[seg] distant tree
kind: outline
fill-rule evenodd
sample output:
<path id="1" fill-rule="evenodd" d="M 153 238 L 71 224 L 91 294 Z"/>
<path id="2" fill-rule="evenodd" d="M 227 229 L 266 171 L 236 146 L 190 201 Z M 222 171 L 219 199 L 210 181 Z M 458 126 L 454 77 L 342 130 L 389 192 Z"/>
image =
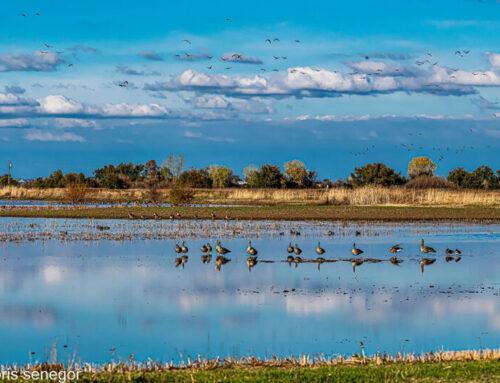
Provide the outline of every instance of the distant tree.
<path id="1" fill-rule="evenodd" d="M 148 185 L 155 185 L 159 182 L 160 178 L 160 171 L 155 160 L 148 160 L 144 166 L 144 177 L 147 182 Z"/>
<path id="2" fill-rule="evenodd" d="M 250 164 L 243 170 L 243 174 L 245 181 L 249 187 L 257 187 L 259 170 L 257 166 L 252 164 Z"/>
<path id="3" fill-rule="evenodd" d="M 8 177 L 9 178 L 7 174 L 6 174 L 0 177 L 0 185 L 5 186 L 7 186 L 9 183 Z M 12 186 L 16 186 L 19 184 L 16 180 L 11 177 L 10 178 L 10 185 Z"/>
<path id="4" fill-rule="evenodd" d="M 451 170 L 447 176 L 447 180 L 458 186 L 463 187 L 464 187 L 464 182 L 469 175 L 470 177 L 470 173 L 462 167 L 461 167 Z"/>
<path id="5" fill-rule="evenodd" d="M 351 175 L 352 184 L 356 187 L 368 185 L 386 186 L 399 185 L 406 183 L 406 179 L 394 171 L 394 169 L 388 167 L 382 163 L 373 163 L 355 169 L 355 170 Z"/>
<path id="6" fill-rule="evenodd" d="M 44 181 L 45 186 L 49 188 L 62 188 L 66 186 L 66 183 L 62 170 L 58 169 L 60 170 L 55 171 L 47 178 Z"/>
<path id="7" fill-rule="evenodd" d="M 246 177 L 247 182 L 250 187 L 263 188 L 280 188 L 284 185 L 285 181 L 285 177 L 282 173 L 279 166 L 275 165 L 266 164 L 261 166 L 260 171 L 256 171 L 252 170 L 250 173 L 250 177 Z"/>
<path id="8" fill-rule="evenodd" d="M 304 163 L 298 160 L 294 160 L 290 162 L 286 162 L 284 166 L 286 175 L 288 176 L 288 180 L 290 184 L 299 187 L 304 187 L 305 180 L 308 172 Z"/>
<path id="9" fill-rule="evenodd" d="M 197 169 L 192 168 L 183 172 L 182 172 L 178 180 L 178 183 L 183 186 L 194 188 L 212 188 L 212 180 L 207 169 L 201 169 L 197 170 Z"/>
<path id="10" fill-rule="evenodd" d="M 416 157 L 411 160 L 408 166 L 408 176 L 412 179 L 419 176 L 434 176 L 437 166 L 430 158 L 423 156 L 421 157 Z"/>
<path id="11" fill-rule="evenodd" d="M 233 176 L 233 170 L 226 167 L 222 165 L 211 165 L 208 170 L 211 178 L 213 187 L 221 188 L 228 187 L 232 186 Z"/>
<path id="12" fill-rule="evenodd" d="M 162 162 L 161 169 L 160 173 L 161 173 L 165 180 L 172 182 L 176 182 L 179 178 L 181 174 L 184 167 L 184 157 L 180 154 L 177 155 L 173 154 L 167 157 L 167 159 Z"/>
<path id="13" fill-rule="evenodd" d="M 487 166 L 483 165 L 472 172 L 469 172 L 463 168 L 458 168 L 451 171 L 447 177 L 448 181 L 452 182 L 456 185 L 464 188 L 473 189 L 478 189 L 482 188 L 495 189 L 499 187 L 499 178 L 495 174 L 492 169 Z"/>
<path id="14" fill-rule="evenodd" d="M 113 165 L 107 165 L 102 168 L 96 169 L 94 172 L 95 178 L 99 186 L 103 188 L 116 189 L 124 189 L 129 187 L 129 177 L 120 173 Z"/>

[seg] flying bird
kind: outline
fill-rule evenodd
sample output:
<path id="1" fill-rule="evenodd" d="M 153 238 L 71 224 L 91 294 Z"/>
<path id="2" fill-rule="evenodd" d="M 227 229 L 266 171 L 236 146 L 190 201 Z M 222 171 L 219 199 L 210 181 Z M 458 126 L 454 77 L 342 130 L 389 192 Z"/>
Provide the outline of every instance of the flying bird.
<path id="1" fill-rule="evenodd" d="M 185 39 L 183 40 L 181 41 L 183 42 L 187 42 L 185 43 L 191 44 L 191 42 L 189 40 Z"/>
<path id="2" fill-rule="evenodd" d="M 267 43 L 272 44 L 272 41 L 270 39 L 266 39 L 265 42 L 269 42 Z"/>
<path id="3" fill-rule="evenodd" d="M 300 43 L 300 40 L 295 40 L 294 39 L 295 43 Z"/>

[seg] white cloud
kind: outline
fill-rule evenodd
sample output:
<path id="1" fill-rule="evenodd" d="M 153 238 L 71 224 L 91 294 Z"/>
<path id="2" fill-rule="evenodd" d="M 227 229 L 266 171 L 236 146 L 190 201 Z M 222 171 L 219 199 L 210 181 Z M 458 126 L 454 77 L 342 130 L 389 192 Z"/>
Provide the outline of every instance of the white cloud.
<path id="1" fill-rule="evenodd" d="M 38 50 L 31 54 L 5 54 L 0 57 L 0 72 L 15 71 L 55 71 L 58 65 L 64 61 L 59 54 L 49 51 L 42 51 Z"/>
<path id="2" fill-rule="evenodd" d="M 6 119 L 0 120 L 0 128 L 19 128 L 26 127 L 30 125 L 28 120 L 24 118 L 17 118 L 15 119 Z"/>
<path id="3" fill-rule="evenodd" d="M 191 101 L 192 106 L 196 108 L 224 108 L 228 107 L 229 103 L 225 98 L 219 95 L 215 95 L 217 96 L 206 96 L 194 97 Z"/>
<path id="4" fill-rule="evenodd" d="M 84 119 L 68 118 L 56 118 L 55 123 L 58 128 L 97 128 L 98 126 L 96 122 L 97 121 Z"/>
<path id="5" fill-rule="evenodd" d="M 500 54 L 492 53 L 486 53 L 488 54 L 488 58 L 491 65 L 494 69 L 500 68 Z"/>
<path id="6" fill-rule="evenodd" d="M 37 100 L 39 103 L 38 111 L 43 114 L 56 114 L 60 115 L 65 114 L 79 114 L 84 112 L 84 106 L 80 103 L 73 100 L 69 99 L 64 96 L 60 95 L 51 95 Z"/>
<path id="7" fill-rule="evenodd" d="M 73 133 L 67 132 L 60 134 L 54 134 L 48 131 L 43 131 L 35 129 L 35 130 L 31 131 L 25 135 L 25 139 L 29 141 L 55 142 L 83 142 L 87 141 L 84 138 Z"/>

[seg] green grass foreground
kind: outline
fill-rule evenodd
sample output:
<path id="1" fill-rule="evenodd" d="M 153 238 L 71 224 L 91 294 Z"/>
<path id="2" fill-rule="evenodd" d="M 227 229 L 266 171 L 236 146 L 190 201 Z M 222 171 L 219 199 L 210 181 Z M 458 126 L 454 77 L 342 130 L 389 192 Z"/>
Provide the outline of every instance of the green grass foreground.
<path id="1" fill-rule="evenodd" d="M 7 217 L 79 218 L 94 218 L 127 219 L 130 212 L 139 218 L 152 219 L 155 213 L 163 219 L 178 218 L 177 212 L 182 219 L 210 219 L 213 213 L 216 219 L 282 220 L 331 220 L 402 221 L 463 221 L 467 222 L 482 221 L 500 222 L 500 208 L 490 207 L 411 207 L 389 206 L 302 206 L 252 206 L 230 207 L 125 207 L 121 206 L 111 207 L 26 207 L 0 210 L 0 216 Z"/>
<path id="2" fill-rule="evenodd" d="M 452 382 L 456 383 L 467 382 L 500 382 L 500 360 L 480 360 L 481 361 L 411 362 L 397 362 L 378 365 L 374 363 L 364 364 L 320 366 L 316 367 L 309 366 L 299 367 L 242 367 L 218 368 L 205 370 L 187 369 L 174 369 L 167 371 L 134 371 L 83 373 L 80 377 L 79 382 L 216 382 L 359 382 Z M 37 380 L 47 382 L 49 380 Z"/>

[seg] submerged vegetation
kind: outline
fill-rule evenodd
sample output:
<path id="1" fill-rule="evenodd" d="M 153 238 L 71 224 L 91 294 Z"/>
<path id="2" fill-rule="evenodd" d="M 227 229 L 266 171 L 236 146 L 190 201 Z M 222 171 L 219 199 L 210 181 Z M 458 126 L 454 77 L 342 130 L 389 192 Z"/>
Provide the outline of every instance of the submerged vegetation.
<path id="1" fill-rule="evenodd" d="M 382 353 L 366 357 L 362 348 L 361 353 L 350 356 L 327 357 L 323 355 L 313 356 L 304 355 L 263 359 L 251 356 L 239 358 L 189 359 L 178 364 L 150 360 L 144 363 L 136 362 L 131 355 L 128 362 L 112 362 L 99 365 L 86 363 L 77 363 L 70 359 L 66 364 L 56 362 L 28 365 L 2 366 L 2 370 L 14 372 L 19 376 L 28 375 L 42 377 L 42 370 L 47 375 L 50 370 L 70 379 L 78 371 L 79 381 L 88 382 L 132 381 L 151 382 L 165 381 L 172 382 L 250 381 L 259 382 L 311 381 L 352 382 L 385 382 L 389 381 L 410 382 L 418 381 L 435 382 L 467 382 L 471 381 L 492 382 L 500 382 L 500 350 L 460 351 L 442 351 L 423 354 L 402 354 L 390 355 Z"/>

